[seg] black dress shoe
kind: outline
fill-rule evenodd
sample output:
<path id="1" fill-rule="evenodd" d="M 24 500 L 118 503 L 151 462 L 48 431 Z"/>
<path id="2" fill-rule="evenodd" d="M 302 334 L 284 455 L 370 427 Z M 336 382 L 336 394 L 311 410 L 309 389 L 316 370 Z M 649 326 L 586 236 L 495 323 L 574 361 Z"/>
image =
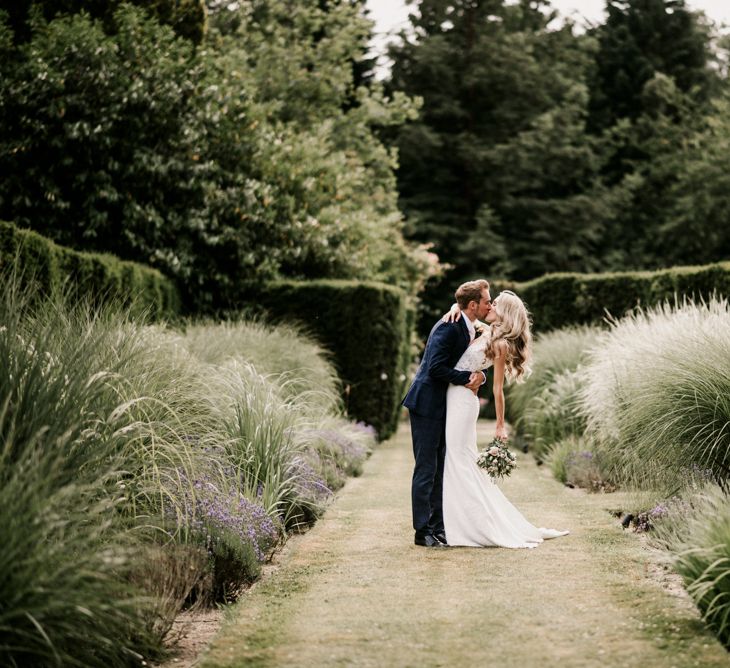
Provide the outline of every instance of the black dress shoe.
<path id="1" fill-rule="evenodd" d="M 427 535 L 423 536 L 415 536 L 415 545 L 429 547 L 437 547 L 439 548 L 444 546 L 437 538 L 432 535 Z"/>
<path id="2" fill-rule="evenodd" d="M 441 532 L 434 534 L 435 538 L 441 543 L 445 546 L 449 546 L 448 545 L 445 533 Z"/>

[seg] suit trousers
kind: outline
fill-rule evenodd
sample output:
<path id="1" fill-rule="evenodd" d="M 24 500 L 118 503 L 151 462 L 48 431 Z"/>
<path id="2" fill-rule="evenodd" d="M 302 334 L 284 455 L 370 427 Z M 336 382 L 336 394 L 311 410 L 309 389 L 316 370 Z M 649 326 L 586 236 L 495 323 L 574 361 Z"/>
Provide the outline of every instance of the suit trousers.
<path id="1" fill-rule="evenodd" d="M 413 526 L 418 537 L 444 531 L 442 504 L 442 493 L 445 453 L 445 416 L 437 419 L 422 416 L 409 411 L 409 415 L 415 462 L 412 483 L 412 500 Z"/>

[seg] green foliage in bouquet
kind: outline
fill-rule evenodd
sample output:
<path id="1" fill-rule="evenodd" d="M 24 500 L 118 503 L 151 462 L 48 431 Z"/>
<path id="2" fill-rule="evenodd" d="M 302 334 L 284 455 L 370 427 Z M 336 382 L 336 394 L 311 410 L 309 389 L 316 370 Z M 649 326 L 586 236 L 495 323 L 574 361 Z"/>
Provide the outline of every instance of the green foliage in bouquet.
<path id="1" fill-rule="evenodd" d="M 507 441 L 496 438 L 479 454 L 476 464 L 483 469 L 493 478 L 497 479 L 509 476 L 516 466 L 516 457 L 515 453 L 509 450 Z"/>

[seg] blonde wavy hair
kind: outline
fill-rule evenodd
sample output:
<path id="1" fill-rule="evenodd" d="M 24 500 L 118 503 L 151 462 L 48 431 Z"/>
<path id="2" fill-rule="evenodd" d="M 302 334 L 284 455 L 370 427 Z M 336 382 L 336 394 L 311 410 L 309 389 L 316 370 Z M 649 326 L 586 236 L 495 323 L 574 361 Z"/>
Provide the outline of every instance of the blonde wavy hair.
<path id="1" fill-rule="evenodd" d="M 506 360 L 506 374 L 508 378 L 517 382 L 523 381 L 531 372 L 530 363 L 532 356 L 532 340 L 530 315 L 523 301 L 513 292 L 509 290 L 503 290 L 494 300 L 492 306 L 499 320 L 491 325 L 491 335 L 486 357 L 492 360 L 504 352 Z"/>

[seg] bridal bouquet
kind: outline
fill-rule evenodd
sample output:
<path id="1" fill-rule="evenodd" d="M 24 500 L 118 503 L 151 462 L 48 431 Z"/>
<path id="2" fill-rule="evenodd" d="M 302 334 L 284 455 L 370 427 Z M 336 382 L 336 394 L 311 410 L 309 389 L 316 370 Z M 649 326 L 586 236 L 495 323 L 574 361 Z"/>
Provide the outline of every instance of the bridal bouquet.
<path id="1" fill-rule="evenodd" d="M 495 438 L 479 455 L 477 459 L 477 465 L 488 473 L 492 478 L 501 478 L 510 475 L 512 471 L 516 466 L 516 455 L 508 449 L 506 441 Z"/>

